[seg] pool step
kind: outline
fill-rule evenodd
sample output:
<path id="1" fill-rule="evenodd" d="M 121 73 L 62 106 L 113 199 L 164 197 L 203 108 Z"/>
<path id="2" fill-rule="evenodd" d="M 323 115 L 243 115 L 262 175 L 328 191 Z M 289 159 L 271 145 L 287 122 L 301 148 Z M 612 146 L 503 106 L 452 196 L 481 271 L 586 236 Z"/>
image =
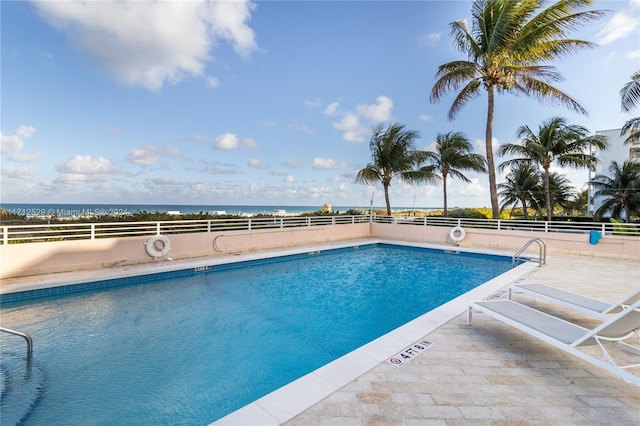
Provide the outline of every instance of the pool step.
<path id="1" fill-rule="evenodd" d="M 38 364 L 33 361 L 27 362 L 24 354 L 19 354 L 7 352 L 2 352 L 0 360 L 0 412 L 2 413 L 0 420 L 0 425 L 14 425 L 22 423 L 28 415 L 33 409 L 44 392 L 45 386 L 45 374 Z"/>

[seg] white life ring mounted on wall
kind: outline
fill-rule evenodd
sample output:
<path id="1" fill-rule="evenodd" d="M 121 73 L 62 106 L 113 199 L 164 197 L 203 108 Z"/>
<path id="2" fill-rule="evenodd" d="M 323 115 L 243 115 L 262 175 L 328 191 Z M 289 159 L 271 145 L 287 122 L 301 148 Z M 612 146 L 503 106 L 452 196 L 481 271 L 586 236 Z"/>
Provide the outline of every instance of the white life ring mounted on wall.
<path id="1" fill-rule="evenodd" d="M 146 251 L 154 260 L 158 258 L 165 257 L 170 250 L 171 246 L 169 239 L 163 235 L 156 235 L 149 238 L 145 244 Z"/>
<path id="2" fill-rule="evenodd" d="M 460 226 L 454 226 L 449 232 L 449 238 L 452 242 L 457 243 L 461 242 L 465 237 L 466 235 L 466 231 Z"/>

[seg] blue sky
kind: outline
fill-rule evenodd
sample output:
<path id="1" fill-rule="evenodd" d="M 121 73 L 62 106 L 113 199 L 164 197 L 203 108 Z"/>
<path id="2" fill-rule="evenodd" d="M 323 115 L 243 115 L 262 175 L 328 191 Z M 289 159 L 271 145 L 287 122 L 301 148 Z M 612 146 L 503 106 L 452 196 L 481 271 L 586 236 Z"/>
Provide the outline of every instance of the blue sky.
<path id="1" fill-rule="evenodd" d="M 354 183 L 355 174 L 370 161 L 369 140 L 373 124 L 397 122 L 421 133 L 416 148 L 430 149 L 437 134 L 461 130 L 476 146 L 483 154 L 486 96 L 468 104 L 453 122 L 446 118 L 453 96 L 431 105 L 429 97 L 438 65 L 463 57 L 449 39 L 449 22 L 471 17 L 471 1 L 279 1 L 238 2 L 1 1 L 1 201 L 7 203 L 79 203 L 305 205 L 368 206 L 373 187 Z M 543 121 L 558 115 L 593 131 L 618 128 L 633 115 L 621 113 L 618 91 L 640 67 L 640 0 L 626 1 L 598 1 L 592 8 L 612 10 L 605 18 L 581 28 L 574 36 L 598 43 L 598 47 L 554 63 L 565 79 L 557 85 L 589 110 L 589 118 L 522 97 L 508 95 L 497 97 L 494 144 L 515 142 L 518 126 L 538 127 Z M 449 206 L 490 206 L 487 175 L 469 173 L 472 183 L 449 182 Z M 392 206 L 442 206 L 442 186 L 408 186 L 393 180 L 390 195 Z M 567 175 L 579 189 L 588 178 L 586 171 L 567 170 Z M 376 187 L 374 205 L 384 205 L 381 187 Z"/>

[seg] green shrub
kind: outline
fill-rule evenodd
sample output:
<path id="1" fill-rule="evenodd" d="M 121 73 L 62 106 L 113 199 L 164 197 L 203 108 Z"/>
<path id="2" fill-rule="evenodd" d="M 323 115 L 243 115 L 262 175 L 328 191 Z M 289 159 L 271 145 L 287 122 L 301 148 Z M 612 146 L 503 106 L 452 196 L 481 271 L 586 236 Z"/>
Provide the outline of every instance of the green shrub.
<path id="1" fill-rule="evenodd" d="M 345 213 L 346 215 L 351 216 L 362 215 L 366 215 L 368 212 L 363 209 L 358 207 L 348 209 Z"/>
<path id="2" fill-rule="evenodd" d="M 452 210 L 448 212 L 448 216 L 454 218 L 468 218 L 485 219 L 490 218 L 484 212 L 479 209 L 463 208 L 458 208 Z"/>

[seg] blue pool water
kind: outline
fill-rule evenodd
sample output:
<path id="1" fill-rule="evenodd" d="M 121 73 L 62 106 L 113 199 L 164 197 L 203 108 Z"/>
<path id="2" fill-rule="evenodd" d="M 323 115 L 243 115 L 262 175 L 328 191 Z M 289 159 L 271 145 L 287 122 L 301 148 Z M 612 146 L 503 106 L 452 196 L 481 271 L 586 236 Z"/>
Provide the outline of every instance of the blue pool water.
<path id="1" fill-rule="evenodd" d="M 28 332 L 34 339 L 34 363 L 42 382 L 30 387 L 39 389 L 37 401 L 27 411 L 25 425 L 114 424 L 207 424 L 421 315 L 511 268 L 511 258 L 386 245 L 370 245 L 268 261 L 262 264 L 208 271 L 185 277 L 2 304 L 2 326 Z M 3 370 L 7 361 L 24 355 L 24 340 L 2 337 Z M 8 395 L 13 389 L 3 384 Z M 10 400 L 3 395 L 2 404 Z"/>

